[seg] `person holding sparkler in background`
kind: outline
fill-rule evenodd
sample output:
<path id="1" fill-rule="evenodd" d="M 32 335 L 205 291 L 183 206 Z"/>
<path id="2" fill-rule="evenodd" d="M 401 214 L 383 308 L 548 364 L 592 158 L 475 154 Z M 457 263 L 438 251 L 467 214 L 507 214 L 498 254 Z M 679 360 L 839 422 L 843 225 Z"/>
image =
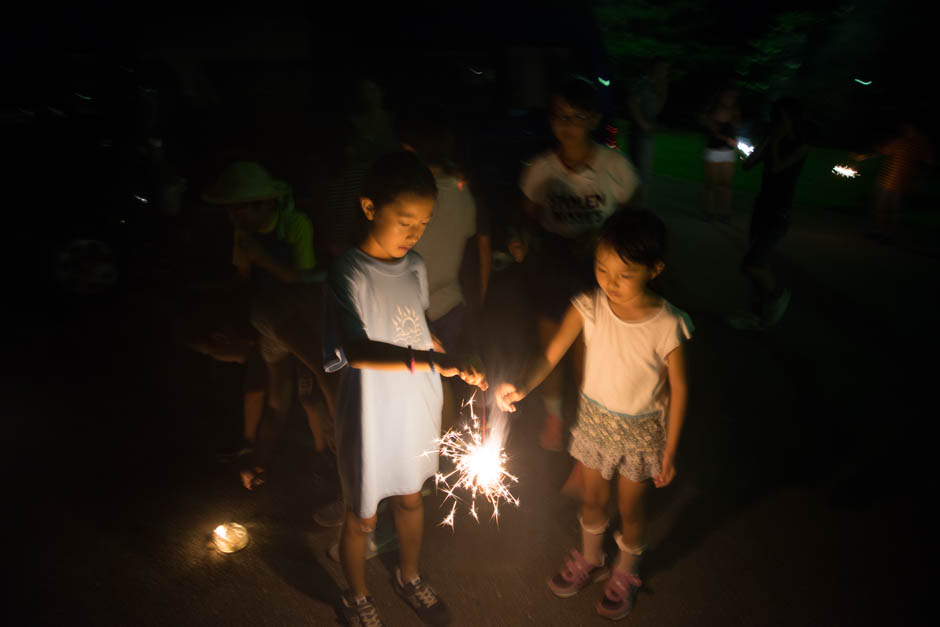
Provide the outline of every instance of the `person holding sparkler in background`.
<path id="1" fill-rule="evenodd" d="M 802 110 L 800 104 L 795 99 L 783 98 L 772 105 L 770 125 L 767 136 L 742 164 L 746 171 L 763 162 L 761 189 L 755 201 L 749 232 L 750 245 L 742 262 L 742 271 L 752 282 L 758 294 L 754 313 L 731 316 L 727 322 L 737 329 L 761 330 L 773 326 L 782 318 L 789 304 L 791 290 L 780 286 L 771 268 L 770 261 L 773 250 L 789 229 L 791 208 L 798 179 L 808 154 Z"/>
<path id="2" fill-rule="evenodd" d="M 468 383 L 486 389 L 486 378 L 472 360 L 442 353 L 434 345 L 425 314 L 429 304 L 427 272 L 420 255 L 412 251 L 431 219 L 437 192 L 434 176 L 412 152 L 399 152 L 379 158 L 363 179 L 360 204 L 370 227 L 361 243 L 339 257 L 330 272 L 324 352 L 326 370 L 342 372 L 335 415 L 338 465 L 347 510 L 339 546 L 341 562 L 350 590 L 343 595 L 344 616 L 351 625 L 383 625 L 365 583 L 365 556 L 367 536 L 375 528 L 377 504 L 382 498 L 391 497 L 400 550 L 400 568 L 396 569 L 394 587 L 426 623 L 437 625 L 449 623 L 449 612 L 434 590 L 420 577 L 418 566 L 423 527 L 423 507 L 420 491 L 425 480 L 437 474 L 438 454 L 425 454 L 436 449 L 441 427 L 442 392 L 439 376 L 459 376 Z"/>
<path id="3" fill-rule="evenodd" d="M 889 241 L 893 235 L 899 221 L 901 201 L 905 193 L 909 192 L 913 185 L 920 165 L 933 165 L 933 157 L 929 141 L 912 123 L 906 122 L 901 125 L 900 134 L 880 146 L 874 154 L 860 154 L 852 155 L 857 162 L 876 156 L 881 156 L 885 158 L 878 175 L 873 211 L 872 227 L 867 236 L 883 242 Z"/>
<path id="4" fill-rule="evenodd" d="M 736 90 L 732 89 L 724 89 L 719 93 L 715 102 L 700 119 L 707 132 L 706 146 L 704 152 L 704 183 L 702 193 L 702 204 L 706 221 L 718 220 L 727 223 L 730 219 L 732 208 L 732 182 L 737 156 L 737 128 L 741 123 Z"/>
<path id="5" fill-rule="evenodd" d="M 616 620 L 628 615 L 641 582 L 638 576 L 639 560 L 645 549 L 646 526 L 643 499 L 650 478 L 656 487 L 665 487 L 674 479 L 677 447 L 686 412 L 687 392 L 684 343 L 691 338 L 693 327 L 689 316 L 649 289 L 649 282 L 663 272 L 666 238 L 665 226 L 659 218 L 647 211 L 615 213 L 602 227 L 595 250 L 595 276 L 599 287 L 573 297 L 560 327 L 540 357 L 517 383 L 502 383 L 497 390 L 497 405 L 504 411 L 515 411 L 515 404 L 539 385 L 583 332 L 586 356 L 577 423 L 572 431 L 571 454 L 583 464 L 584 494 L 581 510 L 582 551 L 572 550 L 561 569 L 547 583 L 556 596 L 569 598 L 593 582 L 610 578 L 596 609 L 601 616 Z M 614 535 L 621 552 L 612 569 L 608 569 L 602 546 L 607 525 L 606 508 L 614 475 L 618 474 L 617 487 L 622 530 Z"/>

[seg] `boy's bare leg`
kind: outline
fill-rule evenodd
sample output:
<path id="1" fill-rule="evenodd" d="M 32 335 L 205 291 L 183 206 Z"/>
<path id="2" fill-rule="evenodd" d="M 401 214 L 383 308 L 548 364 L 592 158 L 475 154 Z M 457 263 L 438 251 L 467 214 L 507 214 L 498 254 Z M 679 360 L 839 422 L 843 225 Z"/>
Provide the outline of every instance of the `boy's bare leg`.
<path id="1" fill-rule="evenodd" d="M 423 503 L 419 492 L 414 494 L 393 496 L 393 509 L 396 529 L 399 541 L 400 562 L 402 581 L 406 583 L 419 575 L 418 564 L 423 532 Z"/>
<path id="2" fill-rule="evenodd" d="M 248 390 L 244 396 L 244 429 L 243 436 L 246 441 L 254 445 L 256 441 L 258 432 L 258 428 L 262 418 L 264 409 L 265 394 L 264 390 Z"/>
<path id="3" fill-rule="evenodd" d="M 256 463 L 259 468 L 266 469 L 270 462 L 277 441 L 286 423 L 294 386 L 293 375 L 295 370 L 293 362 L 286 358 L 276 363 L 268 363 L 269 381 L 268 406 L 270 410 L 262 421 L 258 439 Z"/>
<path id="4" fill-rule="evenodd" d="M 376 516 L 366 519 L 359 518 L 351 509 L 347 508 L 346 515 L 340 540 L 340 558 L 344 572 L 354 599 L 368 594 L 365 579 L 365 558 L 367 537 L 375 528 Z"/>
<path id="5" fill-rule="evenodd" d="M 325 406 L 322 402 L 318 402 L 310 398 L 302 398 L 301 403 L 307 417 L 308 426 L 314 439 L 316 452 L 322 452 L 326 447 L 326 440 L 324 436 L 323 422 L 322 415 L 326 411 Z"/>

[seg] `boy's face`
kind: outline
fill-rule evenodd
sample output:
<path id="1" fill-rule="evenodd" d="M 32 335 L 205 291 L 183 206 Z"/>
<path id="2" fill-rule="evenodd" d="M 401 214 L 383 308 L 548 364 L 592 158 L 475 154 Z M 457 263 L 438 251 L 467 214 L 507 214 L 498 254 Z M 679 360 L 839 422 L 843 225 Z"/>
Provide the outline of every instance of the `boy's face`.
<path id="1" fill-rule="evenodd" d="M 236 228 L 249 232 L 257 232 L 269 225 L 277 208 L 273 199 L 267 200 L 244 203 L 233 204 L 226 207 L 227 214 Z"/>
<path id="2" fill-rule="evenodd" d="M 372 222 L 369 235 L 362 249 L 370 255 L 379 259 L 388 261 L 402 258 L 418 241 L 424 232 L 432 216 L 435 198 L 407 193 L 399 195 L 393 202 L 377 208 L 370 198 L 361 198 L 362 209 L 367 219 Z"/>
<path id="3" fill-rule="evenodd" d="M 586 111 L 575 107 L 559 96 L 555 96 L 552 101 L 552 105 L 550 114 L 552 131 L 559 143 L 565 146 L 576 146 L 583 145 L 588 139 L 590 133 L 596 128 L 600 118 L 599 113 Z"/>
<path id="4" fill-rule="evenodd" d="M 598 284 L 613 304 L 620 305 L 626 305 L 644 293 L 647 283 L 660 274 L 663 268 L 661 261 L 654 269 L 634 262 L 624 260 L 612 247 L 605 245 L 599 245 L 595 254 L 595 276 Z"/>

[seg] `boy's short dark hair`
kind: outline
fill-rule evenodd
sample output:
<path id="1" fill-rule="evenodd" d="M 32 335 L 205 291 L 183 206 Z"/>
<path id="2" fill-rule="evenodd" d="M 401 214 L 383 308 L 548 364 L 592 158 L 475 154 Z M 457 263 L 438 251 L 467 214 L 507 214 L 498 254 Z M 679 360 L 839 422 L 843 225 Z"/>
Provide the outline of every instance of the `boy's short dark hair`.
<path id="1" fill-rule="evenodd" d="M 667 242 L 667 234 L 665 226 L 661 219 L 651 212 L 643 210 L 633 210 L 625 209 L 612 214 L 603 224 L 599 233 L 597 243 L 609 246 L 617 252 L 622 259 L 652 268 L 659 262 L 664 260 Z"/>
<path id="2" fill-rule="evenodd" d="M 437 189 L 434 177 L 425 164 L 413 153 L 406 151 L 401 151 L 384 155 L 375 161 L 364 177 L 360 192 L 361 197 L 369 198 L 378 209 L 393 202 L 402 194 L 412 194 L 424 197 L 436 197 Z"/>
<path id="3" fill-rule="evenodd" d="M 563 82 L 555 91 L 553 95 L 560 97 L 573 107 L 584 111 L 593 113 L 598 111 L 598 99 L 596 90 L 593 84 L 585 78 L 577 77 L 571 77 Z"/>

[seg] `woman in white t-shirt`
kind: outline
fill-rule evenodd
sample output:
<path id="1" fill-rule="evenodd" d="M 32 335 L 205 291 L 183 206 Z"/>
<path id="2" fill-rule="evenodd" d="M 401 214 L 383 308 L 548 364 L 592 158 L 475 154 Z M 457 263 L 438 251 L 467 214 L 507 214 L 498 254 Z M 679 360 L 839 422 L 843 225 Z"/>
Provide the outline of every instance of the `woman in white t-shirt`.
<path id="1" fill-rule="evenodd" d="M 550 589 L 559 597 L 570 597 L 594 581 L 611 578 L 596 607 L 599 615 L 616 620 L 628 615 L 640 582 L 636 571 L 645 546 L 646 525 L 642 499 L 651 478 L 656 487 L 666 487 L 675 476 L 675 457 L 687 403 L 684 345 L 694 327 L 686 314 L 649 289 L 648 283 L 663 271 L 666 234 L 662 220 L 647 211 L 619 212 L 605 222 L 596 245 L 594 271 L 599 287 L 573 297 L 560 327 L 540 357 L 519 382 L 500 385 L 496 400 L 503 411 L 514 411 L 514 405 L 540 384 L 583 332 L 586 349 L 585 370 L 576 426 L 572 430 L 570 453 L 584 465 L 584 498 L 581 509 L 582 551 L 572 550 L 559 572 L 549 582 Z M 606 567 L 602 544 L 607 525 L 606 508 L 614 474 L 619 474 L 617 485 L 622 530 L 614 535 L 621 552 L 612 569 Z"/>

